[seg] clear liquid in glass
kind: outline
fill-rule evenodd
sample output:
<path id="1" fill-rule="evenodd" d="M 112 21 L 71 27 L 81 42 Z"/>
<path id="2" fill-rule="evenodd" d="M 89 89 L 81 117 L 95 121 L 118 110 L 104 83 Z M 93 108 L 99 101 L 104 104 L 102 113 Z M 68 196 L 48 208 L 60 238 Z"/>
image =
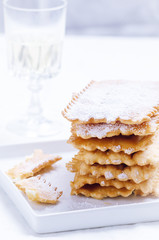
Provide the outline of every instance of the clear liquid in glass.
<path id="1" fill-rule="evenodd" d="M 55 40 L 53 37 L 50 37 L 41 39 L 36 37 L 36 38 L 28 39 L 23 36 L 23 40 L 19 37 L 13 37 L 8 39 L 8 54 L 9 58 L 8 61 L 9 67 L 14 76 L 24 77 L 28 77 L 35 75 L 40 77 L 41 78 L 50 78 L 58 74 L 60 70 L 61 66 L 62 48 L 63 42 Z"/>

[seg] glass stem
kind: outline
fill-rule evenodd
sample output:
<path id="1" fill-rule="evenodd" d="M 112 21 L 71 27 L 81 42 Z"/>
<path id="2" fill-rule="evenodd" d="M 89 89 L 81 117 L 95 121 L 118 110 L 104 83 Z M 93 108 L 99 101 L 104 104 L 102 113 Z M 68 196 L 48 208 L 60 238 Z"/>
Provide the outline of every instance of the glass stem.
<path id="1" fill-rule="evenodd" d="M 30 89 L 31 94 L 31 98 L 30 103 L 28 108 L 28 112 L 29 118 L 33 120 L 34 119 L 40 119 L 43 111 L 41 105 L 39 95 L 39 93 L 42 87 L 40 83 L 40 79 L 37 77 L 32 77 L 30 81 L 30 83 L 28 87 L 29 91 Z"/>

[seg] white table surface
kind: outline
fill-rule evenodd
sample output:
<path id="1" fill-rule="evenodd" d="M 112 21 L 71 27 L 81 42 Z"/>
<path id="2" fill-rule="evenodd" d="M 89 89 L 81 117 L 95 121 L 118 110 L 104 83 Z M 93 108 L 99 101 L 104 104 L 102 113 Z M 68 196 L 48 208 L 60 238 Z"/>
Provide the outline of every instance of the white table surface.
<path id="1" fill-rule="evenodd" d="M 72 36 L 66 37 L 65 42 L 63 58 L 63 66 L 62 73 L 54 80 L 45 82 L 41 95 L 41 101 L 44 108 L 44 113 L 52 119 L 56 117 L 61 123 L 63 130 L 60 134 L 53 137 L 43 138 L 28 138 L 10 133 L 6 128 L 7 123 L 13 119 L 18 117 L 26 111 L 29 98 L 29 93 L 26 89 L 27 83 L 19 79 L 12 79 L 8 74 L 6 65 L 5 44 L 4 38 L 1 34 L 0 39 L 0 146 L 22 143 L 61 139 L 68 138 L 69 134 L 69 123 L 61 117 L 61 111 L 65 106 L 71 97 L 72 92 L 76 92 L 87 84 L 90 80 L 119 79 L 142 80 L 150 80 L 159 81 L 159 39 L 155 38 L 128 38 L 94 37 L 79 37 Z M 13 239 L 21 240 L 26 239 L 79 239 L 83 238 L 94 239 L 134 239 L 159 239 L 159 222 L 151 223 L 145 223 L 129 225 L 109 227 L 68 232 L 41 235 L 33 233 L 26 223 L 23 218 L 14 206 L 12 202 L 0 187 L 0 239 L 4 240 Z"/>

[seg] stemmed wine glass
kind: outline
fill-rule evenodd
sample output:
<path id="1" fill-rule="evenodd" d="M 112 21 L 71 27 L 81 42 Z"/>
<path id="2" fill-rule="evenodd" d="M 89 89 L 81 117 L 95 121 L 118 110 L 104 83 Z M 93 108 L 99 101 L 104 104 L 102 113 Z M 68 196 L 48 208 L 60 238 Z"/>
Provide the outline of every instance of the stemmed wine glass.
<path id="1" fill-rule="evenodd" d="M 9 69 L 14 76 L 28 81 L 28 88 L 31 93 L 31 98 L 26 117 L 22 119 L 16 120 L 8 124 L 8 129 L 18 134 L 30 136 L 44 136 L 56 134 L 60 129 L 58 122 L 53 122 L 44 117 L 42 108 L 39 99 L 39 92 L 42 88 L 42 84 L 44 84 L 46 79 L 53 79 L 60 72 L 63 42 L 65 30 L 66 0 L 5 0 L 4 5 L 5 32 L 7 41 L 8 63 Z"/>

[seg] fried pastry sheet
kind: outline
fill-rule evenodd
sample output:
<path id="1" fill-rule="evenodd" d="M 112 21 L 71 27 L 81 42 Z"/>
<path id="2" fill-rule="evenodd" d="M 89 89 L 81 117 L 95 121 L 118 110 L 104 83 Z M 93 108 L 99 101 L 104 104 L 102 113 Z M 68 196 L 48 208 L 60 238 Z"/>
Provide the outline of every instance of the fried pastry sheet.
<path id="1" fill-rule="evenodd" d="M 74 195 L 79 195 L 79 194 L 83 195 L 87 197 L 91 197 L 100 200 L 107 197 L 117 197 L 119 196 L 126 197 L 130 196 L 133 192 L 133 190 L 128 190 L 125 188 L 118 189 L 114 187 L 102 187 L 98 184 L 95 184 L 91 185 L 86 185 L 83 187 L 79 189 L 71 189 L 71 194 Z"/>
<path id="2" fill-rule="evenodd" d="M 67 163 L 66 166 L 69 171 L 78 173 L 81 175 L 88 175 L 93 176 L 97 178 L 104 176 L 106 180 L 117 179 L 121 181 L 125 181 L 130 180 L 134 181 L 135 183 L 139 183 L 144 181 L 150 178 L 155 174 L 156 168 L 156 167 L 150 165 L 140 166 L 136 165 L 130 167 L 123 164 L 119 165 L 101 165 L 97 164 L 93 165 L 87 165 L 85 162 L 81 161 L 77 161 L 73 158 L 72 162 Z"/>
<path id="3" fill-rule="evenodd" d="M 97 82 L 93 81 L 89 84 L 79 93 L 73 96 L 71 102 L 67 106 L 62 113 L 65 118 L 72 122 L 80 124 L 83 123 L 109 123 L 113 124 L 118 121 L 125 124 L 140 124 L 147 121 L 150 121 L 152 116 L 156 114 L 159 108 L 159 83 L 155 82 L 126 81 L 122 80 L 116 81 L 107 81 Z"/>
<path id="4" fill-rule="evenodd" d="M 22 179 L 27 178 L 33 176 L 38 172 L 44 168 L 50 166 L 54 163 L 60 160 L 61 158 L 60 156 L 56 156 L 48 154 L 44 154 L 42 150 L 35 150 L 33 154 L 33 156 L 26 158 L 26 160 L 20 163 L 11 169 L 6 173 L 14 180 L 15 179 Z"/>
<path id="5" fill-rule="evenodd" d="M 113 165 L 125 164 L 128 166 L 132 166 L 137 165 L 141 166 L 148 165 L 158 165 L 159 163 L 159 144 L 157 143 L 155 143 L 151 145 L 144 151 L 139 151 L 133 154 L 129 155 L 122 152 L 117 153 L 110 150 L 103 152 L 99 150 L 96 150 L 92 152 L 90 151 L 84 150 L 80 150 L 74 157 L 75 161 L 76 160 L 82 161 L 89 165 L 93 165 L 93 164 L 97 163 L 101 165 L 108 165 L 112 164 Z"/>
<path id="6" fill-rule="evenodd" d="M 74 182 L 71 182 L 71 194 L 74 195 L 82 194 L 88 197 L 92 197 L 96 199 L 102 199 L 106 197 L 115 197 L 120 196 L 127 197 L 133 193 L 136 195 L 144 196 L 151 195 L 159 197 L 159 169 L 156 169 L 155 176 L 150 179 L 139 184 L 136 184 L 131 181 L 121 182 L 117 180 L 106 180 L 102 177 L 98 178 L 96 178 L 89 176 L 79 176 L 79 174 L 76 174 L 75 177 Z"/>
<path id="7" fill-rule="evenodd" d="M 153 192 L 154 184 L 153 184 L 156 179 L 155 177 L 145 181 L 138 184 L 130 180 L 126 181 L 119 181 L 118 179 L 106 180 L 105 177 L 101 177 L 97 178 L 93 176 L 86 175 L 82 176 L 77 173 L 76 172 L 75 177 L 73 182 L 71 182 L 71 188 L 74 189 L 78 189 L 88 184 L 90 185 L 94 184 L 98 184 L 102 187 L 108 187 L 112 186 L 118 189 L 124 188 L 128 190 L 138 190 L 142 191 L 145 194 L 149 194 Z"/>
<path id="8" fill-rule="evenodd" d="M 125 124 L 118 122 L 117 122 L 114 124 L 101 123 L 91 124 L 80 124 L 72 123 L 71 131 L 73 135 L 80 137 L 84 139 L 87 139 L 95 137 L 101 139 L 107 137 L 111 137 L 120 135 L 128 135 L 126 136 L 133 135 L 142 136 L 154 134 L 158 128 L 159 126 L 159 117 L 158 115 L 154 117 L 152 117 L 150 121 L 144 122 L 140 124 Z"/>
<path id="9" fill-rule="evenodd" d="M 143 151 L 151 144 L 152 144 L 155 138 L 154 135 L 142 136 L 137 136 L 133 135 L 129 136 L 116 136 L 109 138 L 97 139 L 99 138 L 82 139 L 81 137 L 77 137 L 73 135 L 69 138 L 68 143 L 72 144 L 75 148 L 80 149 L 84 149 L 88 151 L 95 151 L 96 149 L 100 150 L 104 152 L 107 150 L 111 150 L 115 152 L 119 152 L 122 151 L 126 153 L 127 154 L 131 154 L 138 151 L 142 150 Z"/>
<path id="10" fill-rule="evenodd" d="M 30 200 L 44 203 L 48 203 L 55 204 L 58 200 L 62 194 L 62 192 L 58 192 L 56 187 L 53 187 L 51 183 L 50 182 L 46 180 L 46 178 L 41 175 L 39 175 L 25 179 L 19 180 L 18 179 L 15 183 L 17 187 L 25 193 Z"/>

